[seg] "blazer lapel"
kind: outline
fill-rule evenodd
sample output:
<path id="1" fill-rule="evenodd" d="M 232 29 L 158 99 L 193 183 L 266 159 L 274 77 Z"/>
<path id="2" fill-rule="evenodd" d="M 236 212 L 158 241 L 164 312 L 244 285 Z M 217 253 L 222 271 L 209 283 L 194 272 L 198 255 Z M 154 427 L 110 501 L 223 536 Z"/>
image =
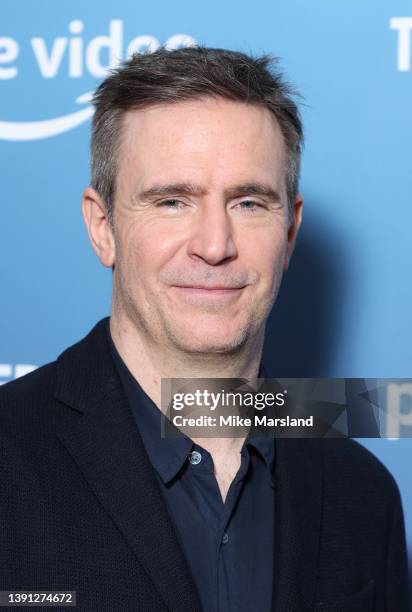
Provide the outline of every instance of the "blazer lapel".
<path id="1" fill-rule="evenodd" d="M 63 406 L 56 413 L 56 434 L 73 457 L 96 495 L 149 575 L 168 609 L 175 612 L 201 612 L 201 606 L 196 588 L 186 560 L 180 547 L 158 483 L 147 455 L 109 352 L 104 318 L 92 330 L 86 338 L 66 350 L 58 359 L 58 377 L 55 397 Z M 315 600 L 321 520 L 322 482 L 321 441 L 314 439 L 287 439 L 277 438 L 276 444 L 275 479 L 276 493 L 274 558 L 275 570 L 273 612 L 308 612 L 313 609 Z"/>
<path id="2" fill-rule="evenodd" d="M 275 518 L 275 578 L 273 612 L 287 612 L 291 611 L 308 612 L 314 609 L 316 591 L 319 547 L 321 523 L 322 492 L 322 481 L 321 440 L 307 439 L 277 438 L 276 443 L 275 484 L 276 489 L 275 496 L 276 501 Z"/>
<path id="3" fill-rule="evenodd" d="M 169 610 L 179 612 L 189 612 L 202 611 L 196 588 L 186 560 L 180 547 L 157 480 L 147 455 L 109 352 L 105 328 L 105 320 L 101 320 L 85 339 L 65 351 L 58 359 L 58 380 L 55 398 L 66 406 L 56 416 L 56 434 L 75 460 L 96 495 L 149 575 Z"/>

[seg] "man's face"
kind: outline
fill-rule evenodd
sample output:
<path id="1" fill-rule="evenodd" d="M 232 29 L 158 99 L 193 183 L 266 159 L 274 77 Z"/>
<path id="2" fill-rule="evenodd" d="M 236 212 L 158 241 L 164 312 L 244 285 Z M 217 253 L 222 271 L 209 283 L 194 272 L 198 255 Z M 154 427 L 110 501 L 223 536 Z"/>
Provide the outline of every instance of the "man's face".
<path id="1" fill-rule="evenodd" d="M 114 206 L 114 293 L 116 306 L 148 340 L 160 346 L 168 346 L 189 353 L 223 353 L 238 350 L 263 334 L 266 320 L 275 299 L 293 242 L 294 231 L 289 232 L 285 183 L 285 150 L 280 128 L 269 111 L 260 107 L 219 99 L 205 98 L 200 100 L 161 105 L 127 113 L 123 125 L 118 164 L 116 200 Z"/>

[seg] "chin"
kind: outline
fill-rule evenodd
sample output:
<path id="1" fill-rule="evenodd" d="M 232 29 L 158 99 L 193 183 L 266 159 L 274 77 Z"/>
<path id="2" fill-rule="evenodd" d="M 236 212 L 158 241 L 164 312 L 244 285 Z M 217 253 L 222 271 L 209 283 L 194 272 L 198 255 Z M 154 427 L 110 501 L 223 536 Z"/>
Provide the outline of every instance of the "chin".
<path id="1" fill-rule="evenodd" d="M 203 330 L 199 327 L 189 326 L 179 333 L 176 330 L 170 335 L 176 347 L 185 352 L 192 353 L 219 354 L 227 354 L 236 353 L 241 350 L 250 336 L 248 329 L 244 327 L 236 330 L 228 330 L 227 327 L 219 333 L 219 331 L 216 327 L 211 327 L 207 330 Z"/>

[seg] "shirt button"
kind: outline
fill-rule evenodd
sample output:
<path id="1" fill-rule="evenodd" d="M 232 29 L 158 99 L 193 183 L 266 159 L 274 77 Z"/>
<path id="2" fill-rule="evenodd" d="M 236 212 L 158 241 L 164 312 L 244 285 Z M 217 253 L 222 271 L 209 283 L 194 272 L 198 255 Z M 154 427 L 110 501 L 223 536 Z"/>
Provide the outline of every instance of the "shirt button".
<path id="1" fill-rule="evenodd" d="M 228 533 L 225 532 L 222 538 L 222 543 L 224 544 L 228 543 L 229 539 L 229 537 Z"/>
<path id="2" fill-rule="evenodd" d="M 199 464 L 202 458 L 202 456 L 200 452 L 196 451 L 192 451 L 189 455 L 189 460 L 192 465 L 196 465 Z"/>

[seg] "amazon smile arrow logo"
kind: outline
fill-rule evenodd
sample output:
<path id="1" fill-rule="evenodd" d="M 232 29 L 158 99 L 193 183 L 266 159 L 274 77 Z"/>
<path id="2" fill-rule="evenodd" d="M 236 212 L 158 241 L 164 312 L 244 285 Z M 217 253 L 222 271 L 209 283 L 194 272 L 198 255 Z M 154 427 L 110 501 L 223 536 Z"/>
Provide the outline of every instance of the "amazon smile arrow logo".
<path id="1" fill-rule="evenodd" d="M 78 79 L 88 75 L 97 78 L 105 78 L 109 70 L 134 53 L 154 52 L 161 44 L 157 38 L 147 34 L 135 36 L 125 45 L 123 20 L 113 19 L 109 21 L 108 34 L 91 37 L 85 36 L 85 23 L 79 19 L 74 19 L 68 24 L 69 36 L 33 36 L 27 41 L 20 42 L 15 38 L 0 35 L 0 83 L 19 78 L 20 71 L 19 62 L 20 48 L 25 47 L 31 51 L 30 57 L 42 78 L 49 80 L 61 75 L 63 70 L 67 70 L 67 78 Z M 90 103 L 93 94 L 89 92 L 78 97 L 74 102 L 88 105 L 69 114 L 39 121 L 5 121 L 0 119 L 0 141 L 28 141 L 49 138 L 66 132 L 82 124 L 92 117 L 94 110 Z M 196 41 L 189 34 L 173 34 L 164 42 L 165 48 L 172 49 L 196 45 Z M 102 64 L 102 55 L 108 57 L 108 61 Z M 2 91 L 2 103 L 6 96 Z"/>
<path id="2" fill-rule="evenodd" d="M 94 108 L 90 105 L 83 109 L 63 116 L 46 120 L 18 122 L 0 121 L 0 140 L 17 141 L 27 141 L 43 139 L 58 135 L 68 131 L 80 125 L 85 122 L 94 114 Z M 87 103 L 91 101 L 92 97 L 92 92 L 88 92 L 76 98 L 76 103 Z"/>

